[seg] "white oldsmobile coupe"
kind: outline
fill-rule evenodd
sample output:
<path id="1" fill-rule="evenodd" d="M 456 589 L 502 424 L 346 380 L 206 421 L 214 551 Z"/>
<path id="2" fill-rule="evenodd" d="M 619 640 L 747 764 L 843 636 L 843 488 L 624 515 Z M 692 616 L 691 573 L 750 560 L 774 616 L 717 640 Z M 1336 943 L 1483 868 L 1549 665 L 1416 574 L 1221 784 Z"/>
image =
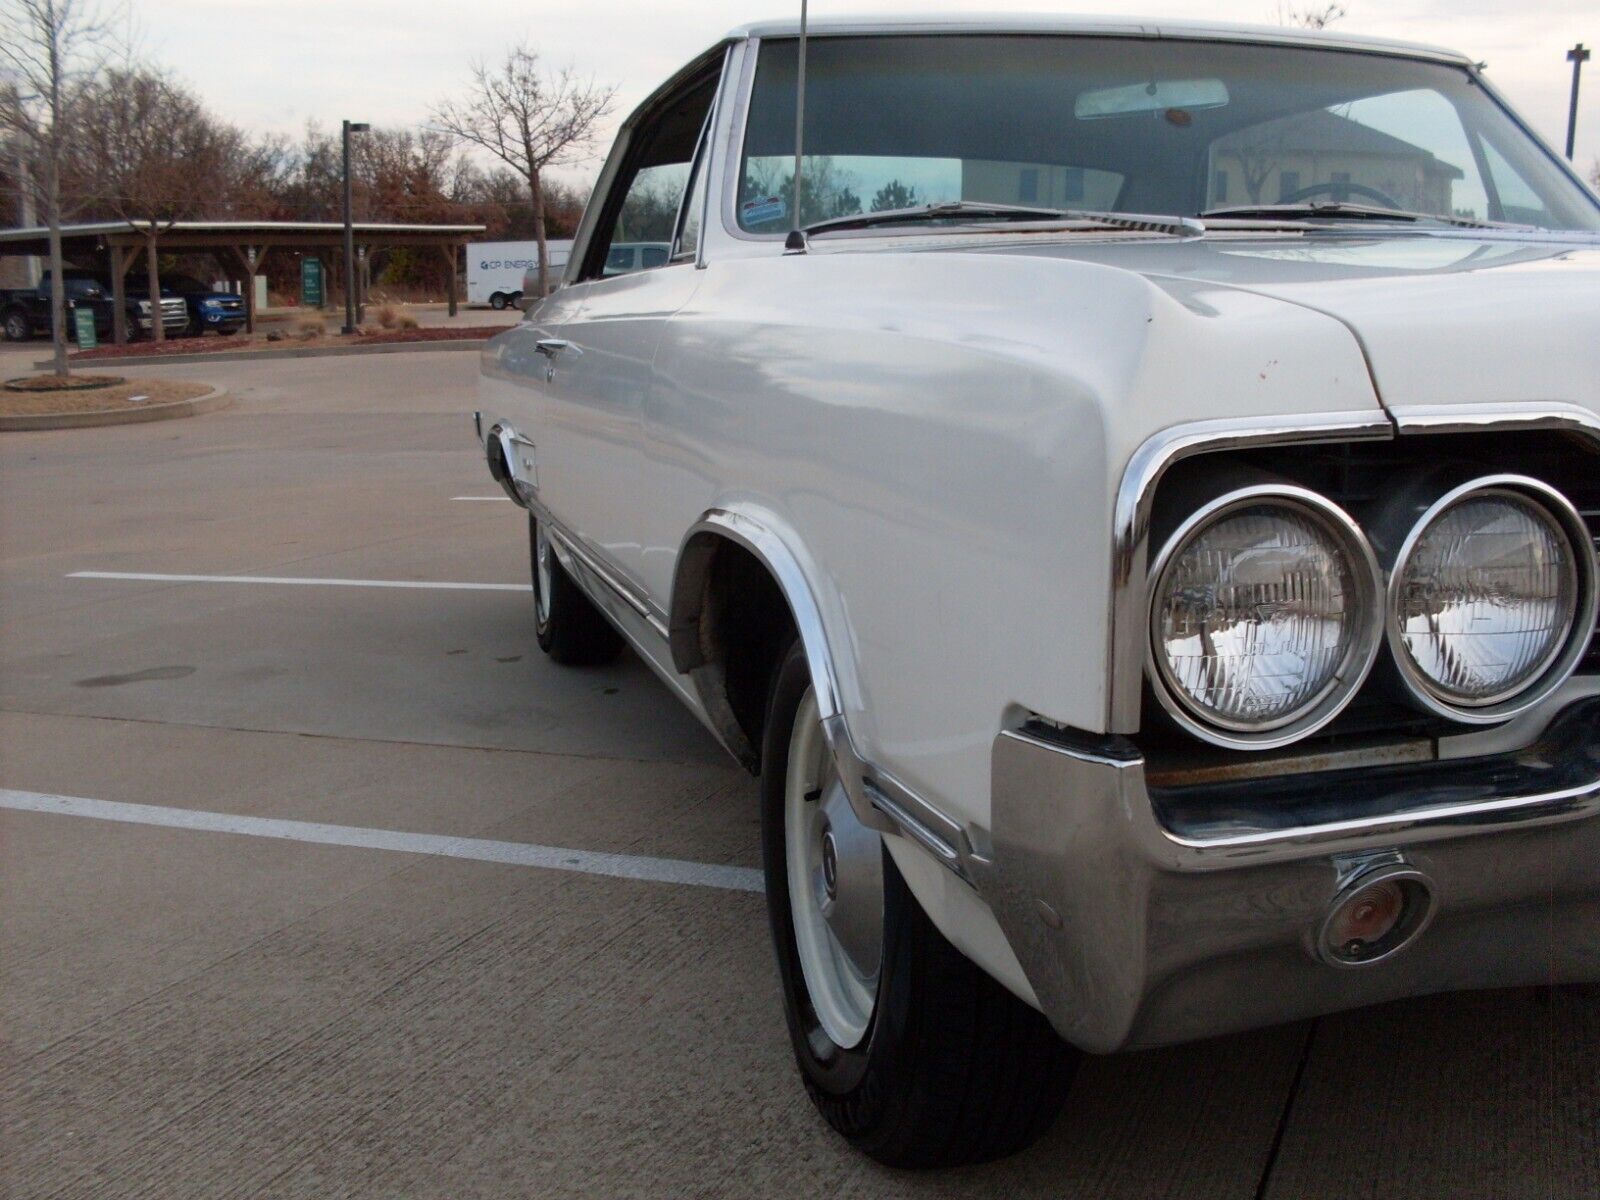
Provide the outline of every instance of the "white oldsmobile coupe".
<path id="1" fill-rule="evenodd" d="M 538 642 L 558 662 L 593 663 L 629 644 L 759 781 L 767 896 L 792 1045 L 809 1095 L 839 1132 L 883 1163 L 932 1166 L 994 1157 L 1029 1143 L 1060 1107 L 1079 1054 L 1192 1039 L 1431 991 L 1600 981 L 1600 670 L 1594 525 L 1600 524 L 1600 200 L 1503 102 L 1470 59 L 1439 49 L 1285 30 L 1035 18 L 815 22 L 803 49 L 794 23 L 741 28 L 664 84 L 623 126 L 583 220 L 562 286 L 484 350 L 478 430 L 490 472 L 529 513 Z M 619 272 L 609 250 L 640 243 L 664 252 Z"/>

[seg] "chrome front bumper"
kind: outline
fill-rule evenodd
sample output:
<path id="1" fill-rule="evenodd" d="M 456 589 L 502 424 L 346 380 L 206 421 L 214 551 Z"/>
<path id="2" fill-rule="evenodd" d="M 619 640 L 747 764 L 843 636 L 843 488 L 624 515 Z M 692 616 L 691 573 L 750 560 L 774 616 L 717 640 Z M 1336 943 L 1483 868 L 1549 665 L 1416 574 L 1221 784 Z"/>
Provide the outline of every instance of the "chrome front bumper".
<path id="1" fill-rule="evenodd" d="M 1165 790 L 1147 785 L 1143 758 L 1126 740 L 1078 738 L 1040 727 L 1001 733 L 993 747 L 992 864 L 978 881 L 1047 1015 L 1063 1038 L 1094 1052 L 1182 1041 L 1437 991 L 1600 981 L 1600 701 L 1568 707 L 1533 745 L 1513 754 L 1335 771 L 1247 783 Z M 1330 965 L 1315 954 L 1315 936 L 1341 887 L 1368 862 L 1403 862 L 1431 880 L 1435 907 L 1429 928 L 1392 958 L 1358 967 Z"/>

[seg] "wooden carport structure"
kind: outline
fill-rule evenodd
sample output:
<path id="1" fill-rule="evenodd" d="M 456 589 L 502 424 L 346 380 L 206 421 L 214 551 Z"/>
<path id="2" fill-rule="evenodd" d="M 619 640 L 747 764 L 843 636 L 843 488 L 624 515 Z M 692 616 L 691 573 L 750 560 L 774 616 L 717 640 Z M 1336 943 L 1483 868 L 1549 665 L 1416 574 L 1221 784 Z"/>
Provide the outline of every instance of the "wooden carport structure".
<path id="1" fill-rule="evenodd" d="M 242 271 L 248 330 L 254 332 L 256 321 L 254 278 L 273 251 L 306 251 L 326 259 L 343 260 L 343 224 L 338 222 L 236 221 L 181 221 L 157 226 L 156 245 L 164 253 L 211 253 L 228 276 Z M 78 264 L 98 258 L 113 284 L 114 338 L 118 344 L 127 341 L 124 297 L 127 272 L 149 245 L 149 230 L 144 223 L 118 220 L 62 226 L 63 257 Z M 430 248 L 443 255 L 449 265 L 448 303 L 451 317 L 458 312 L 458 285 L 464 244 L 486 232 L 483 225 L 444 225 L 355 222 L 352 226 L 358 256 L 393 248 Z M 48 230 L 44 227 L 0 229 L 0 255 L 48 256 Z M 341 261 L 336 278 L 355 282 L 359 293 L 359 272 Z"/>

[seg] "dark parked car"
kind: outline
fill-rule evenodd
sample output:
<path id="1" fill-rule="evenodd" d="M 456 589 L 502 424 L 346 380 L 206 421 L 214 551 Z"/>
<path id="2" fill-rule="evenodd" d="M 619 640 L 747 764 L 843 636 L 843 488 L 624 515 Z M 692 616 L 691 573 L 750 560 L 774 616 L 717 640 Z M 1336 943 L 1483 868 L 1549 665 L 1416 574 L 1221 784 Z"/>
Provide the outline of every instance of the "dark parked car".
<path id="1" fill-rule="evenodd" d="M 0 327 L 8 340 L 21 341 L 33 336 L 49 337 L 51 322 L 51 272 L 45 271 L 37 288 L 0 290 Z M 113 303 L 106 281 L 89 271 L 69 269 L 64 274 L 68 310 L 84 306 L 93 307 L 97 337 L 110 338 L 113 328 Z M 152 326 L 152 308 L 148 298 L 130 292 L 124 297 L 129 337 L 135 340 L 150 333 Z M 181 296 L 164 295 L 161 304 L 163 328 L 168 335 L 178 335 L 188 323 L 188 313 Z"/>

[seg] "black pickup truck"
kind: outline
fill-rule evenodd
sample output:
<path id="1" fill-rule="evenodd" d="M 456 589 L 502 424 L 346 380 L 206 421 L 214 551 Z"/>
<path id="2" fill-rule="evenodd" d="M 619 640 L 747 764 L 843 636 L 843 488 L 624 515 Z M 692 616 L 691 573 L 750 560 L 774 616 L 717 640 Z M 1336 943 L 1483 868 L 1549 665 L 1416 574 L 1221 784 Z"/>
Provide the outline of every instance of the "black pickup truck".
<path id="1" fill-rule="evenodd" d="M 34 336 L 49 337 L 51 328 L 51 274 L 46 270 L 37 289 L 0 289 L 0 328 L 7 340 L 22 341 Z M 94 311 L 97 338 L 106 339 L 112 335 L 114 305 L 108 289 L 93 272 L 70 269 L 64 272 L 70 339 L 73 308 L 88 306 Z M 148 299 L 129 295 L 124 298 L 129 339 L 148 335 L 153 325 L 152 307 Z M 160 306 L 163 329 L 168 336 L 180 336 L 189 322 L 188 310 L 183 297 L 163 295 Z"/>

